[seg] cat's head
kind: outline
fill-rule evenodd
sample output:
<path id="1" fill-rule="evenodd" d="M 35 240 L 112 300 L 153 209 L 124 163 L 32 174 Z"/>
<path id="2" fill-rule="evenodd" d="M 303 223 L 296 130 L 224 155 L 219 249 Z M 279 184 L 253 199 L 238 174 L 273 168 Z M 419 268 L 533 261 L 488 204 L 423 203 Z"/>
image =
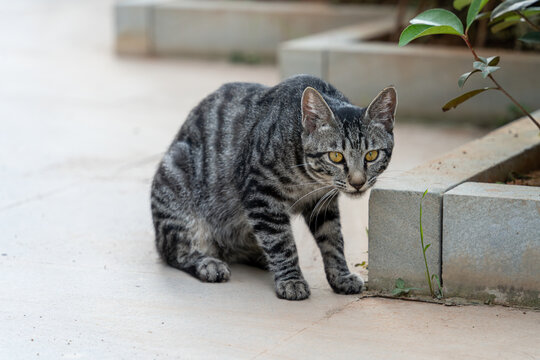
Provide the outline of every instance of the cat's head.
<path id="1" fill-rule="evenodd" d="M 397 95 L 393 86 L 383 89 L 367 108 L 361 108 L 345 102 L 329 99 L 329 103 L 314 89 L 309 87 L 304 90 L 301 101 L 303 130 L 302 137 L 306 167 L 307 172 L 319 182 L 330 185 L 351 196 L 360 195 L 374 184 L 377 178 L 387 167 L 391 156 L 394 143 L 393 136 L 393 129 L 395 113 L 397 104 Z"/>

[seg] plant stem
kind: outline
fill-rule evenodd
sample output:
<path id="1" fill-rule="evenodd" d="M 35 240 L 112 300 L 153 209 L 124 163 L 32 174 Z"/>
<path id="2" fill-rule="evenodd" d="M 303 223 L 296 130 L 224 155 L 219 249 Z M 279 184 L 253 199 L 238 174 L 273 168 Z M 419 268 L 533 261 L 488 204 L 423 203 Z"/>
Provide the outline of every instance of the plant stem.
<path id="1" fill-rule="evenodd" d="M 426 253 L 426 249 L 424 245 L 423 235 L 422 218 L 422 203 L 423 199 L 427 192 L 427 190 L 425 191 L 423 195 L 420 202 L 420 220 L 419 218 L 420 236 L 423 255 L 424 260 L 426 269 L 426 276 L 428 283 L 430 291 L 432 297 L 435 297 L 431 281 L 431 278 L 427 262 Z"/>
<path id="2" fill-rule="evenodd" d="M 497 88 L 505 94 L 522 112 L 529 117 L 532 122 L 540 129 L 540 125 L 530 113 L 524 109 L 522 105 L 509 94 L 493 77 L 490 73 L 488 76 L 497 87 Z"/>
<path id="3" fill-rule="evenodd" d="M 515 11 L 527 24 L 537 31 L 540 31 L 540 26 L 537 25 L 533 23 L 524 15 L 519 11 Z"/>
<path id="4" fill-rule="evenodd" d="M 481 61 L 477 54 L 476 53 L 469 40 L 467 35 L 462 35 L 464 36 L 461 36 L 472 53 L 475 60 L 477 61 Z"/>
<path id="5" fill-rule="evenodd" d="M 488 77 L 496 86 L 496 89 L 499 90 L 509 98 L 527 117 L 529 117 L 532 122 L 540 129 L 540 125 L 532 115 L 516 100 L 497 82 L 491 74 L 489 74 Z M 481 61 L 471 44 L 469 40 L 467 35 L 463 35 L 462 38 L 465 42 L 472 53 L 476 61 Z"/>

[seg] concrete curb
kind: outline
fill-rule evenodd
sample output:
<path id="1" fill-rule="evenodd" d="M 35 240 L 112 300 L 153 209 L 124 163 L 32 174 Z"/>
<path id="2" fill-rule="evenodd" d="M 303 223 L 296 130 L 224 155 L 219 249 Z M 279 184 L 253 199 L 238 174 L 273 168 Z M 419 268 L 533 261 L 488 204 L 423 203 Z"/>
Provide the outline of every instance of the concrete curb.
<path id="1" fill-rule="evenodd" d="M 116 18 L 116 47 L 118 53 L 127 55 L 192 56 L 212 58 L 224 58 L 250 56 L 259 61 L 275 61 L 278 45 L 282 42 L 350 24 L 383 18 L 393 13 L 393 7 L 383 6 L 336 5 L 309 3 L 232 1 L 152 0 L 124 0 L 117 3 L 115 8 Z"/>
<path id="2" fill-rule="evenodd" d="M 540 307 L 540 188 L 536 187 L 498 184 L 473 183 L 464 183 L 444 194 L 443 219 L 443 270 L 444 286 L 447 296 L 464 296 L 502 304 Z"/>
<path id="3" fill-rule="evenodd" d="M 386 35 L 395 28 L 394 17 L 390 17 L 286 42 L 280 46 L 279 61 L 281 75 L 285 78 L 298 73 L 306 73 L 321 77 L 334 85 L 346 94 L 352 102 L 365 107 L 381 89 L 391 84 L 395 85 L 399 93 L 400 103 L 397 116 L 403 118 L 426 119 L 440 122 L 451 121 L 493 125 L 509 116 L 510 101 L 500 94 L 492 93 L 483 94 L 451 111 L 443 113 L 440 108 L 449 100 L 467 91 L 492 85 L 480 76 L 471 77 L 463 89 L 458 88 L 457 81 L 460 75 L 472 69 L 472 56 L 466 47 L 446 47 L 411 44 L 401 48 L 394 43 L 370 41 L 371 39 Z M 478 53 L 484 56 L 501 55 L 502 69 L 496 73 L 497 80 L 516 98 L 523 104 L 531 108 L 540 108 L 540 99 L 537 95 L 540 78 L 540 55 L 536 53 L 519 53 L 512 51 L 497 49 L 478 49 Z M 432 77 L 436 77 L 436 81 L 428 81 Z"/>
<path id="4" fill-rule="evenodd" d="M 487 241 L 493 244 L 501 244 L 508 240 L 508 234 L 501 232 L 498 239 L 487 239 L 480 233 L 472 233 L 465 237 L 460 236 L 465 232 L 459 227 L 468 225 L 467 217 L 471 217 L 470 213 L 453 210 L 452 204 L 457 205 L 464 189 L 479 189 L 478 199 L 486 197 L 493 184 L 470 185 L 459 185 L 474 181 L 502 181 L 510 170 L 520 172 L 538 165 L 540 157 L 540 141 L 537 128 L 525 117 L 496 130 L 482 138 L 466 144 L 443 156 L 408 172 L 398 179 L 388 180 L 380 183 L 372 190 L 369 205 L 369 280 L 371 290 L 392 290 L 396 278 L 401 277 L 406 280 L 408 286 L 424 288 L 423 294 L 427 292 L 425 272 L 419 237 L 419 203 L 423 192 L 428 189 L 423 205 L 424 242 L 432 244 L 427 253 L 431 272 L 440 276 L 446 286 L 446 275 L 450 276 L 449 290 L 454 296 L 477 297 L 478 291 L 461 290 L 459 277 L 452 277 L 451 268 L 445 267 L 445 258 L 450 259 L 453 253 L 451 249 L 446 253 L 446 235 L 456 250 L 465 242 L 479 243 Z M 523 193 L 529 196 L 522 210 L 514 211 L 524 211 L 523 220 L 531 216 L 540 218 L 540 212 L 530 214 L 530 207 L 539 206 L 540 188 L 530 187 Z M 536 221 L 520 222 L 524 232 L 533 233 L 537 240 L 527 243 L 534 248 L 528 252 L 540 251 L 540 232 Z M 484 223 L 468 227 L 478 229 L 489 228 L 493 221 L 506 219 L 500 213 L 471 218 L 484 218 Z M 494 253 L 493 261 L 518 265 L 518 251 L 509 259 L 506 252 Z M 522 301 L 513 296 L 498 296 L 495 300 L 501 303 L 530 305 L 530 299 Z M 517 192 L 524 192 L 520 188 L 508 185 L 498 185 L 511 195 L 516 188 L 516 194 L 507 196 L 507 200 L 523 200 Z M 510 277 L 516 279 L 532 275 L 515 270 Z M 504 287 L 508 287 L 508 281 L 501 279 L 498 291 L 505 293 Z M 479 202 L 474 211 L 481 211 L 482 207 Z M 481 271 L 479 267 L 469 269 L 477 273 Z M 507 229 L 514 228 L 513 224 L 507 223 Z M 540 291 L 540 286 L 529 290 Z M 470 190 L 466 196 L 475 196 Z M 536 302 L 536 306 L 540 306 L 540 297 Z M 468 282 L 463 278 L 463 285 Z M 535 115 L 540 115 L 540 110 Z"/>

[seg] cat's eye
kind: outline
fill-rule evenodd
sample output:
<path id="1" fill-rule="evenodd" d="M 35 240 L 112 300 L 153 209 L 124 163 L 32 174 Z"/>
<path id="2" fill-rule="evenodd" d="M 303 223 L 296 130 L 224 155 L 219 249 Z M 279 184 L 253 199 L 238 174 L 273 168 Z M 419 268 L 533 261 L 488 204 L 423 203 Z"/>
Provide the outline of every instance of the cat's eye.
<path id="1" fill-rule="evenodd" d="M 370 150 L 365 156 L 365 160 L 369 162 L 376 160 L 379 154 L 377 150 Z"/>
<path id="2" fill-rule="evenodd" d="M 328 155 L 330 160 L 335 163 L 341 163 L 343 160 L 343 154 L 339 152 L 329 152 Z"/>

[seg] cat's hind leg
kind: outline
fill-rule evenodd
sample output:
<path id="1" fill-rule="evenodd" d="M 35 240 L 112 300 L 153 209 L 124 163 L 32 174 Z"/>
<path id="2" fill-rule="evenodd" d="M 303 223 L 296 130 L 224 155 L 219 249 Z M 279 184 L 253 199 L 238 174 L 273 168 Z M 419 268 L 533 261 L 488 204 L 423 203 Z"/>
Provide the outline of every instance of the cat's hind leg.
<path id="1" fill-rule="evenodd" d="M 188 149 L 186 144 L 177 143 L 175 148 L 164 159 L 154 178 L 151 194 L 151 207 L 156 239 L 156 247 L 158 252 L 168 265 L 184 271 L 205 282 L 224 282 L 230 278 L 230 270 L 227 264 L 218 258 L 218 251 L 212 233 L 210 225 L 193 210 L 193 200 L 189 190 L 191 178 L 189 169 L 191 165 L 187 159 Z"/>
<path id="2" fill-rule="evenodd" d="M 206 282 L 225 282 L 229 280 L 230 276 L 230 270 L 227 264 L 223 261 L 213 257 L 204 255 L 198 252 L 194 252 L 179 258 L 174 258 L 168 261 L 169 265 L 189 273 L 200 280 Z"/>
<path id="3" fill-rule="evenodd" d="M 152 197 L 152 212 L 154 223 L 156 239 L 156 247 L 159 253 L 168 265 L 184 271 L 205 282 L 224 282 L 230 278 L 230 270 L 227 263 L 217 258 L 217 250 L 208 227 L 205 221 L 184 213 L 178 216 L 178 212 L 171 212 L 170 202 L 167 207 L 161 206 L 158 195 Z"/>

